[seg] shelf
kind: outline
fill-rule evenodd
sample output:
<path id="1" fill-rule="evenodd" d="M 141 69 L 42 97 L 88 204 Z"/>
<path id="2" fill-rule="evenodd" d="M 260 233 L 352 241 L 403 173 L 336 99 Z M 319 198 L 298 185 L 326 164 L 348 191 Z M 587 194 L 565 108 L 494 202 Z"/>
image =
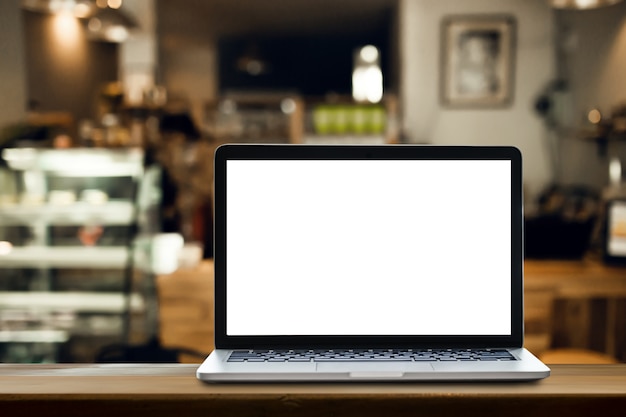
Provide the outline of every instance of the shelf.
<path id="1" fill-rule="evenodd" d="M 307 144 L 357 144 L 376 145 L 389 143 L 386 137 L 382 135 L 305 135 L 302 139 L 302 143 Z"/>
<path id="2" fill-rule="evenodd" d="M 0 330 L 0 343 L 66 343 L 69 339 L 69 335 L 67 331 L 61 330 Z"/>
<path id="3" fill-rule="evenodd" d="M 4 149 L 2 156 L 11 169 L 19 171 L 37 171 L 50 172 L 56 175 L 71 177 L 138 177 L 143 172 L 143 162 L 144 152 L 139 148 L 118 149 L 92 148 L 54 149 L 21 148 Z"/>
<path id="4" fill-rule="evenodd" d="M 0 253 L 0 269 L 5 268 L 83 268 L 103 269 L 122 268 L 126 267 L 130 255 L 127 247 L 44 247 L 30 246 L 28 247 L 14 247 L 7 253 Z"/>
<path id="5" fill-rule="evenodd" d="M 96 313 L 120 313 L 125 311 L 128 305 L 127 297 L 121 293 L 65 292 L 0 292 L 0 309 L 20 309 L 68 311 L 72 311 Z M 143 298 L 138 294 L 132 294 L 130 300 L 130 307 L 131 311 L 141 312 L 146 307 Z"/>
<path id="6" fill-rule="evenodd" d="M 17 204 L 11 205 L 0 205 L 0 225 L 6 226 L 27 225 L 46 223 L 60 226 L 93 224 L 98 225 L 129 225 L 133 222 L 134 212 L 134 206 L 132 202 L 126 201 L 110 201 L 102 204 L 94 204 L 83 202 L 79 202 L 67 205 L 44 204 L 40 205 Z"/>

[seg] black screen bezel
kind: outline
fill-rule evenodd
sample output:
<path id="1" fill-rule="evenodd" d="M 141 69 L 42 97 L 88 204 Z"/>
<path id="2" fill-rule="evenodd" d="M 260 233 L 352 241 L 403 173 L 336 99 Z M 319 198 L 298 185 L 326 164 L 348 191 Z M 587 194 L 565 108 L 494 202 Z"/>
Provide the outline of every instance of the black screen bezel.
<path id="1" fill-rule="evenodd" d="M 220 349 L 314 348 L 429 347 L 523 347 L 523 231 L 522 158 L 519 149 L 509 146 L 443 146 L 421 145 L 282 145 L 228 144 L 216 148 L 214 164 L 214 216 L 215 346 Z M 507 160 L 511 161 L 511 322 L 511 335 L 452 335 L 448 336 L 430 335 L 409 336 L 405 335 L 391 336 L 354 335 L 348 336 L 321 335 L 309 336 L 230 336 L 226 334 L 226 278 L 227 274 L 226 257 L 226 193 L 226 166 L 228 160 L 312 160 L 316 159 L 329 160 L 369 160 Z"/>

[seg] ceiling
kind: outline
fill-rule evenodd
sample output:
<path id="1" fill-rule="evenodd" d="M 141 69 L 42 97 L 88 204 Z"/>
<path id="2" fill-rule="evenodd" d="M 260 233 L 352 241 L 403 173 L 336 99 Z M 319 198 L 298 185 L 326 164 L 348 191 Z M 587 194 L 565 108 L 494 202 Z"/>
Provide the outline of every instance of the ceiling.
<path id="1" fill-rule="evenodd" d="M 158 0 L 159 25 L 167 27 L 169 31 L 175 30 L 187 31 L 193 28 L 200 31 L 219 35 L 248 34 L 290 34 L 357 33 L 383 27 L 388 20 L 398 0 L 208 0 Z"/>

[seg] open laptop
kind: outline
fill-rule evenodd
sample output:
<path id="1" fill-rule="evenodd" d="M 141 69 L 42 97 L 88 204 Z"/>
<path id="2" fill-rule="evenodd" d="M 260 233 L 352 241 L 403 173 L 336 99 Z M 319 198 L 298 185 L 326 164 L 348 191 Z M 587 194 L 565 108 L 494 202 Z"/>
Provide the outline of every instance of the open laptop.
<path id="1" fill-rule="evenodd" d="M 197 370 L 197 378 L 206 381 L 302 381 L 535 380 L 549 376 L 550 370 L 523 347 L 523 288 L 522 181 L 520 152 L 514 147 L 470 147 L 399 145 L 239 145 L 222 145 L 215 153 L 215 349 Z"/>

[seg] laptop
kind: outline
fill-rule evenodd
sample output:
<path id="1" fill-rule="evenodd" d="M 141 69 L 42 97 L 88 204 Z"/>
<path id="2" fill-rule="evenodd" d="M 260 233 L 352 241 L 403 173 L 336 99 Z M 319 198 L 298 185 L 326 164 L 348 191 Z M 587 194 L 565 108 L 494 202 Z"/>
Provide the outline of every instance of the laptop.
<path id="1" fill-rule="evenodd" d="M 230 144 L 219 147 L 215 154 L 215 238 L 214 247 L 215 283 L 215 349 L 197 369 L 197 379 L 214 382 L 291 381 L 362 381 L 535 380 L 547 377 L 551 370 L 523 347 L 523 230 L 521 154 L 515 147 L 475 147 L 407 145 L 282 145 Z"/>

